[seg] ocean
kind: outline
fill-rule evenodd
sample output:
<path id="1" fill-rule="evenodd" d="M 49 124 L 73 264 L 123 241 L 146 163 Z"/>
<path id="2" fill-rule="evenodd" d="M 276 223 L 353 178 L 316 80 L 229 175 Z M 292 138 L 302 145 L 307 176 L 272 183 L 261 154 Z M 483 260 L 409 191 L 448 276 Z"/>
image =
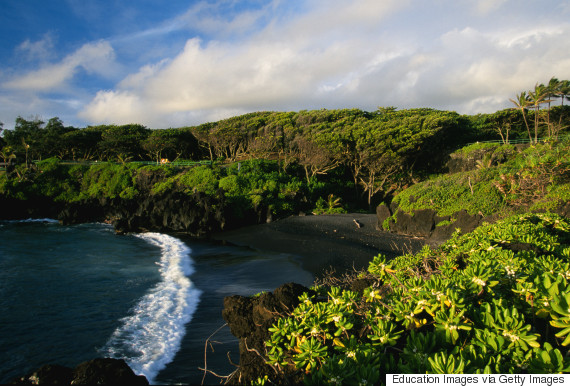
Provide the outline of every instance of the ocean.
<path id="1" fill-rule="evenodd" d="M 219 383 L 220 379 L 201 370 L 205 368 L 221 376 L 230 374 L 239 362 L 238 342 L 230 333 L 221 315 L 224 297 L 237 294 L 246 296 L 265 291 L 272 291 L 281 284 L 292 281 L 309 286 L 313 281 L 313 275 L 302 268 L 300 257 L 286 254 L 259 253 L 248 248 L 232 246 L 157 233 L 116 235 L 112 227 L 105 224 L 87 224 L 63 226 L 53 220 L 0 221 L 0 383 L 4 383 L 46 364 L 57 364 L 73 367 L 84 361 L 99 357 L 124 358 L 137 374 L 145 375 L 153 384 Z"/>

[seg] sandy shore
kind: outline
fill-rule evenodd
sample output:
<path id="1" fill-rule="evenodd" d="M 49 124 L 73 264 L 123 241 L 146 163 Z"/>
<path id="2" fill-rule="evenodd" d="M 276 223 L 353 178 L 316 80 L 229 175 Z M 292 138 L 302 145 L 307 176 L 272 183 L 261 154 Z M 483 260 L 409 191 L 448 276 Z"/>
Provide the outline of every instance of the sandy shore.
<path id="1" fill-rule="evenodd" d="M 255 225 L 219 233 L 213 235 L 212 239 L 240 246 L 247 246 L 256 250 L 291 254 L 300 256 L 304 268 L 315 275 L 321 275 L 324 267 L 333 267 L 338 273 L 354 268 L 358 269 L 367 267 L 369 261 L 375 256 L 380 253 L 390 256 L 394 256 L 419 250 L 425 243 L 423 239 L 404 236 L 381 231 L 377 229 L 377 219 L 375 214 L 342 214 L 340 215 L 303 216 L 295 216 L 265 224 Z M 355 220 L 360 226 L 356 225 Z"/>

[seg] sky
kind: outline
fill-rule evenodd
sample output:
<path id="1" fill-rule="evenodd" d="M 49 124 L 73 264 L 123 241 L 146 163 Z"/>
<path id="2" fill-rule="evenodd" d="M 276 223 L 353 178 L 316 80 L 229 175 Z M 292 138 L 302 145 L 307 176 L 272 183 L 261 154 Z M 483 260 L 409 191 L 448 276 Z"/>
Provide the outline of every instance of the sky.
<path id="1" fill-rule="evenodd" d="M 183 0 L 0 0 L 0 120 L 6 129 L 13 128 L 16 117 L 47 120 L 58 116 L 67 126 L 84 127 L 89 125 L 138 123 L 154 129 L 195 125 L 254 111 L 293 111 L 317 109 L 355 108 L 374 112 L 380 105 L 400 108 L 428 107 L 467 114 L 488 113 L 513 106 L 508 99 L 538 83 L 547 83 L 551 77 L 570 80 L 570 2 L 566 0 Z"/>

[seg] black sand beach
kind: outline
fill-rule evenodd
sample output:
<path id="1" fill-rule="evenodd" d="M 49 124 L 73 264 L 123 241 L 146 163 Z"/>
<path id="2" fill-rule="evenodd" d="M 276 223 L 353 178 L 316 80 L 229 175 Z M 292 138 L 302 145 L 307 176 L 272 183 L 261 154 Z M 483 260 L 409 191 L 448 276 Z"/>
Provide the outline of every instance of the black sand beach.
<path id="1" fill-rule="evenodd" d="M 298 255 L 302 257 L 302 263 L 305 269 L 317 276 L 322 274 L 322 267 L 333 267 L 338 274 L 354 268 L 358 269 L 365 268 L 373 257 L 380 253 L 390 256 L 395 256 L 405 253 L 418 251 L 426 243 L 425 239 L 404 236 L 378 230 L 377 225 L 377 217 L 373 214 L 355 214 L 294 216 L 269 223 L 245 227 L 230 231 L 218 233 L 212 236 L 213 239 L 241 246 L 246 246 L 261 251 L 268 251 Z"/>

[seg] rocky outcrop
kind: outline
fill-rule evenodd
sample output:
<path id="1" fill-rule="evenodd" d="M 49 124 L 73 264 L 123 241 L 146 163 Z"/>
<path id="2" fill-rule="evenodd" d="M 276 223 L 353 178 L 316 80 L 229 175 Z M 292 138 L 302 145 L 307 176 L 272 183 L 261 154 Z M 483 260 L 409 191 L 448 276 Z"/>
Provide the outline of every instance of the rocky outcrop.
<path id="1" fill-rule="evenodd" d="M 469 233 L 485 221 L 492 222 L 493 218 L 486 218 L 480 214 L 470 215 L 467 211 L 463 210 L 456 212 L 451 216 L 438 216 L 436 211 L 432 209 L 413 210 L 411 213 L 406 213 L 401 210 L 395 205 L 388 206 L 383 203 L 377 207 L 378 228 L 382 229 L 383 225 L 386 221 L 390 231 L 397 233 L 428 238 L 435 241 L 443 241 L 449 239 L 458 227 L 462 233 Z"/>
<path id="2" fill-rule="evenodd" d="M 16 198 L 6 197 L 0 194 L 0 220 L 11 220 L 33 218 L 56 218 L 63 207 L 60 203 L 56 203 L 49 199 L 42 197 L 30 198 L 26 200 L 20 200 Z"/>
<path id="3" fill-rule="evenodd" d="M 74 369 L 58 365 L 46 365 L 31 373 L 23 377 L 18 378 L 10 383 L 15 384 L 75 385 L 124 385 L 143 386 L 149 384 L 145 376 L 137 376 L 125 362 L 124 360 L 107 358 L 99 358 L 82 363 Z"/>
<path id="4" fill-rule="evenodd" d="M 260 206 L 236 212 L 236 207 L 229 203 L 221 190 L 218 195 L 207 195 L 198 191 L 189 194 L 181 191 L 172 190 L 159 194 L 142 193 L 136 199 L 109 198 L 89 199 L 68 203 L 61 203 L 45 198 L 37 198 L 22 200 L 0 196 L 0 220 L 36 218 L 55 218 L 65 225 L 92 222 L 108 222 L 113 224 L 118 233 L 147 231 L 168 232 L 182 232 L 192 236 L 201 237 L 216 232 L 270 221 L 270 212 L 267 207 Z"/>
<path id="5" fill-rule="evenodd" d="M 226 222 L 225 212 L 227 208 L 223 195 L 213 197 L 197 192 L 190 195 L 176 191 L 170 191 L 161 195 L 148 195 L 134 200 L 114 199 L 87 200 L 70 204 L 59 213 L 58 218 L 63 224 L 71 224 L 98 221 L 111 221 L 118 233 L 148 231 L 175 232 L 183 232 L 195 236 L 202 236 L 208 233 L 224 229 Z"/>
<path id="6" fill-rule="evenodd" d="M 378 229 L 385 230 L 387 225 L 389 231 L 400 234 L 423 237 L 438 243 L 449 239 L 454 232 L 459 228 L 461 234 L 468 233 L 484 223 L 493 223 L 501 217 L 497 214 L 488 216 L 484 216 L 480 214 L 470 214 L 465 210 L 461 210 L 456 212 L 450 216 L 438 216 L 436 211 L 432 209 L 412 210 L 411 213 L 406 213 L 399 209 L 397 204 L 393 203 L 389 206 L 383 204 L 379 205 L 376 210 L 376 214 L 378 223 Z M 562 203 L 551 212 L 570 219 L 570 203 Z"/>
<path id="7" fill-rule="evenodd" d="M 278 317 L 286 312 L 291 310 L 299 304 L 299 296 L 306 292 L 311 292 L 307 287 L 294 283 L 287 283 L 276 289 L 271 293 L 264 293 L 256 297 L 231 296 L 224 299 L 224 307 L 222 314 L 230 329 L 231 333 L 239 339 L 240 361 L 239 368 L 230 381 L 230 383 L 248 384 L 255 380 L 262 374 L 273 374 L 279 379 L 271 379 L 278 383 L 296 384 L 302 382 L 303 376 L 296 371 L 292 372 L 285 371 L 278 374 L 264 361 L 265 346 L 264 342 L 269 339 L 269 328 L 276 322 Z"/>

